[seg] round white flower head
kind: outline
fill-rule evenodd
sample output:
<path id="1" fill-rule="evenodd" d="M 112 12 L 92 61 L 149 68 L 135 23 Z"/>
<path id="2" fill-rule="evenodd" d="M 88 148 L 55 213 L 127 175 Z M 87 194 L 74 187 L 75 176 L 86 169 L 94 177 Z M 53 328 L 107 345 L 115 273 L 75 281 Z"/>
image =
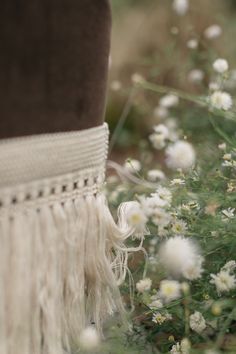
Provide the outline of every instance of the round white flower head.
<path id="1" fill-rule="evenodd" d="M 90 351 L 98 349 L 98 348 L 100 344 L 100 338 L 95 328 L 91 326 L 89 326 L 82 331 L 79 337 L 79 342 L 80 346 L 83 351 Z"/>
<path id="2" fill-rule="evenodd" d="M 226 72 L 227 70 L 228 72 L 229 66 L 227 60 L 220 58 L 214 61 L 216 62 L 213 63 L 213 67 L 216 72 L 222 74 Z"/>
<path id="3" fill-rule="evenodd" d="M 231 290 L 236 288 L 236 280 L 234 275 L 231 275 L 229 271 L 225 270 L 221 270 L 220 272 L 215 275 L 216 274 L 211 274 L 211 276 L 212 280 L 209 282 L 215 285 L 218 293 L 220 294 L 225 292 L 229 292 Z"/>
<path id="4" fill-rule="evenodd" d="M 181 295 L 181 287 L 179 282 L 174 280 L 162 280 L 160 283 L 160 288 L 159 295 L 163 300 L 166 304 L 167 303 L 173 300 L 178 299 Z"/>
<path id="5" fill-rule="evenodd" d="M 196 311 L 190 316 L 190 328 L 194 331 L 199 334 L 203 332 L 204 331 L 206 327 L 206 323 L 204 318 L 200 312 Z"/>
<path id="6" fill-rule="evenodd" d="M 158 229 L 158 233 L 160 237 L 165 236 L 161 233 L 164 231 L 160 229 L 163 228 L 167 226 L 170 223 L 171 219 L 171 215 L 167 212 L 164 210 L 160 208 L 158 208 L 153 211 L 152 220 L 152 221 L 155 225 L 161 227 Z"/>
<path id="7" fill-rule="evenodd" d="M 196 156 L 195 151 L 192 145 L 188 142 L 179 140 L 172 145 L 169 146 L 166 150 L 166 163 L 168 167 L 175 170 L 180 169 L 185 170 L 185 171 L 190 169 L 195 163 Z"/>
<path id="8" fill-rule="evenodd" d="M 179 103 L 179 99 L 176 95 L 172 94 L 167 94 L 169 95 L 164 95 L 160 100 L 159 102 L 160 106 L 167 108 L 170 108 L 178 105 Z"/>
<path id="9" fill-rule="evenodd" d="M 132 82 L 135 84 L 140 84 L 144 82 L 145 81 L 144 77 L 140 74 L 138 73 L 134 73 L 131 77 Z"/>
<path id="10" fill-rule="evenodd" d="M 222 29 L 219 25 L 215 24 L 214 24 L 210 26 L 204 31 L 204 34 L 207 39 L 213 39 L 219 37 L 222 33 Z"/>
<path id="11" fill-rule="evenodd" d="M 152 195 L 151 193 L 151 197 L 139 196 L 139 200 L 142 208 L 145 214 L 149 217 L 151 217 L 154 213 L 156 209 L 163 208 L 167 205 L 166 201 L 160 198 L 160 197 L 157 193 L 153 193 Z"/>
<path id="12" fill-rule="evenodd" d="M 151 289 L 152 281 L 151 279 L 147 278 L 143 279 L 140 280 L 140 281 L 136 283 L 136 288 L 138 292 L 143 293 L 150 290 Z"/>
<path id="13" fill-rule="evenodd" d="M 189 280 L 193 280 L 201 278 L 203 270 L 202 268 L 202 264 L 204 259 L 200 256 L 197 256 L 195 262 L 191 263 L 187 266 L 186 267 L 183 272 L 183 276 L 187 279 Z"/>
<path id="14" fill-rule="evenodd" d="M 220 86 L 218 82 L 213 82 L 215 81 L 209 83 L 209 90 L 212 91 L 219 91 L 220 90 Z"/>
<path id="15" fill-rule="evenodd" d="M 156 182 L 160 180 L 164 180 L 166 177 L 163 171 L 156 169 L 152 169 L 154 170 L 149 170 L 147 174 L 147 179 L 152 182 Z"/>
<path id="16" fill-rule="evenodd" d="M 163 206 L 169 206 L 171 204 L 172 198 L 172 194 L 170 190 L 165 187 L 159 186 L 158 187 L 155 192 L 151 195 L 154 196 L 157 194 L 162 201 L 164 202 Z"/>
<path id="17" fill-rule="evenodd" d="M 194 69 L 190 71 L 188 75 L 188 80 L 192 83 L 201 83 L 204 78 L 205 75 L 203 71 L 199 69 Z"/>
<path id="18" fill-rule="evenodd" d="M 200 257 L 198 249 L 194 242 L 189 239 L 185 238 L 181 236 L 176 236 L 170 238 L 161 245 L 159 253 L 159 258 L 160 262 L 168 273 L 175 277 L 182 276 L 190 280 L 194 279 L 193 275 L 190 279 L 189 279 L 188 270 L 195 267 L 198 268 L 199 266 L 200 258 L 202 264 L 203 259 Z"/>
<path id="19" fill-rule="evenodd" d="M 155 299 L 157 300 L 153 300 L 148 306 L 153 309 L 159 309 L 163 308 L 163 302 L 159 299 Z"/>
<path id="20" fill-rule="evenodd" d="M 120 205 L 118 210 L 119 220 L 119 227 L 124 230 L 125 229 L 131 228 L 133 229 L 133 233 L 135 237 L 140 238 L 144 237 L 145 234 L 148 234 L 148 231 L 146 227 L 147 219 L 147 218 L 139 203 L 136 201 L 132 201 L 128 202 L 125 202 Z"/>
<path id="21" fill-rule="evenodd" d="M 226 146 L 227 147 L 226 143 L 222 143 L 218 145 L 218 148 L 221 150 L 226 150 Z"/>
<path id="22" fill-rule="evenodd" d="M 164 148 L 166 144 L 166 139 L 164 135 L 162 134 L 156 133 L 152 133 L 149 137 L 149 139 L 152 145 L 155 149 L 160 150 Z"/>
<path id="23" fill-rule="evenodd" d="M 232 98 L 229 93 L 221 91 L 215 91 L 210 97 L 210 103 L 214 108 L 221 109 L 226 111 L 230 109 L 232 107 L 233 103 Z"/>
<path id="24" fill-rule="evenodd" d="M 113 80 L 110 85 L 111 90 L 114 91 L 119 91 L 122 87 L 122 86 L 121 82 L 117 80 Z"/>
<path id="25" fill-rule="evenodd" d="M 169 113 L 167 108 L 166 108 L 162 106 L 157 106 L 154 110 L 153 112 L 154 116 L 158 118 L 163 119 L 167 118 Z"/>
<path id="26" fill-rule="evenodd" d="M 124 164 L 124 168 L 130 173 L 136 173 L 140 171 L 141 169 L 141 165 L 140 161 L 139 161 L 135 159 L 127 159 Z"/>
<path id="27" fill-rule="evenodd" d="M 173 8 L 176 13 L 181 16 L 185 15 L 187 12 L 189 8 L 189 1 L 187 0 L 174 0 L 173 3 Z"/>
<path id="28" fill-rule="evenodd" d="M 222 270 L 225 270 L 231 272 L 235 270 L 236 268 L 236 262 L 235 260 L 231 260 L 227 262 L 222 268 Z"/>
<path id="29" fill-rule="evenodd" d="M 169 135 L 169 129 L 163 124 L 158 124 L 160 125 L 155 125 L 153 128 L 155 132 L 155 133 L 163 135 L 166 138 L 164 139 L 168 139 Z"/>
<path id="30" fill-rule="evenodd" d="M 190 49 L 196 49 L 198 46 L 198 40 L 196 39 L 191 39 L 187 41 L 187 47 Z"/>

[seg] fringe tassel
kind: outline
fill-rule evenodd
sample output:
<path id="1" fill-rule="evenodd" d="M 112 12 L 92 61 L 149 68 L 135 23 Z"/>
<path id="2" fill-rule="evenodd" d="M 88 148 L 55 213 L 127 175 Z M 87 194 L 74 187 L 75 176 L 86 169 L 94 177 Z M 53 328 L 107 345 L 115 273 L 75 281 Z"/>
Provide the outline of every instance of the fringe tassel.
<path id="1" fill-rule="evenodd" d="M 134 232 L 128 227 L 118 227 L 110 214 L 105 198 L 101 193 L 96 195 L 79 196 L 73 200 L 68 200 L 63 203 L 55 202 L 51 205 L 43 205 L 37 208 L 17 210 L 15 213 L 5 212 L 0 217 L 0 354 L 62 354 L 78 346 L 78 339 L 80 331 L 93 322 L 98 330 L 102 334 L 102 325 L 109 315 L 117 311 L 123 314 L 124 308 L 118 287 L 124 280 L 126 275 L 128 256 L 129 249 L 125 247 L 124 242 Z"/>

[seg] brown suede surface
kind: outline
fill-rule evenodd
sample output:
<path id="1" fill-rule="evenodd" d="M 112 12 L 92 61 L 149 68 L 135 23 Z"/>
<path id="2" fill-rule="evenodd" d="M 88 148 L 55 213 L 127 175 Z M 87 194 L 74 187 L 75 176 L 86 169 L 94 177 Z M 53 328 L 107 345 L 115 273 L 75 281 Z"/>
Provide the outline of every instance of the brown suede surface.
<path id="1" fill-rule="evenodd" d="M 83 129 L 101 124 L 103 120 L 106 89 L 107 72 L 110 43 L 110 37 L 111 17 L 109 0 L 0 0 L 0 7 L 0 138 Z"/>

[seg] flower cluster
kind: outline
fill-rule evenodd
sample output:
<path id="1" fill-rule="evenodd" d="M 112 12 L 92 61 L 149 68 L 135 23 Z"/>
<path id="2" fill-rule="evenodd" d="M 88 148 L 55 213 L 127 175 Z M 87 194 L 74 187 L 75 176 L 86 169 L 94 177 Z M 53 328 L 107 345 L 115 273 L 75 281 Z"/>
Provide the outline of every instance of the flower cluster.
<path id="1" fill-rule="evenodd" d="M 236 92 L 236 68 L 230 66 L 234 63 L 233 58 L 225 59 L 222 46 L 218 55 L 217 38 L 228 32 L 216 23 L 203 23 L 199 26 L 184 27 L 196 13 L 195 5 L 188 0 L 172 0 L 171 19 L 165 23 L 172 23 L 168 34 L 173 40 L 172 46 L 166 46 L 167 56 L 165 65 L 161 68 L 160 48 L 154 50 L 155 55 L 147 60 L 140 70 L 142 74 L 137 71 L 132 76 L 132 96 L 128 101 L 132 108 L 128 117 L 129 121 L 122 134 L 120 147 L 124 138 L 126 144 L 132 148 L 124 153 L 130 154 L 134 147 L 127 144 L 127 140 L 137 143 L 138 150 L 134 154 L 135 158 L 126 159 L 123 166 L 117 167 L 118 177 L 110 176 L 107 186 L 110 205 L 118 210 L 118 226 L 129 234 L 134 234 L 132 242 L 141 246 L 145 252 L 130 257 L 130 275 L 122 290 L 125 300 L 134 311 L 130 315 L 132 322 L 132 329 L 129 335 L 125 330 L 125 352 L 129 353 L 127 342 L 131 346 L 130 353 L 138 353 L 143 348 L 147 353 L 155 352 L 175 354 L 188 354 L 193 353 L 214 354 L 231 351 L 230 339 L 236 334 L 234 323 L 236 303 L 236 265 L 235 254 L 236 206 L 235 202 L 236 184 L 236 153 L 234 99 Z M 112 82 L 112 95 L 126 92 L 118 79 Z M 135 113 L 138 118 L 141 132 L 136 129 Z M 186 65 L 178 60 L 178 56 L 186 59 Z M 213 16 L 222 22 L 222 16 Z M 169 88 L 172 82 L 174 88 Z M 173 54 L 174 61 L 169 53 Z"/>

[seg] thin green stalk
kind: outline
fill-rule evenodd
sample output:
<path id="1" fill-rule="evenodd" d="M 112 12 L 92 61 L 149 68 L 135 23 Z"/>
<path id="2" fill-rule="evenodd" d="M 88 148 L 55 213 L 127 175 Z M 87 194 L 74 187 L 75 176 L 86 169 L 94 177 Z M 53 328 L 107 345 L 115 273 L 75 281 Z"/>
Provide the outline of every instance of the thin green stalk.
<path id="1" fill-rule="evenodd" d="M 121 131 L 128 116 L 130 112 L 132 107 L 133 97 L 136 90 L 134 89 L 136 88 L 132 88 L 129 95 L 122 112 L 117 124 L 110 141 L 110 145 L 109 152 L 111 152 Z"/>
<path id="2" fill-rule="evenodd" d="M 217 116 L 220 116 L 226 119 L 236 122 L 236 112 L 232 111 L 226 111 L 215 109 L 209 105 L 205 99 L 201 97 L 197 97 L 193 95 L 189 94 L 186 93 L 178 89 L 171 88 L 166 86 L 163 86 L 151 83 L 146 81 L 143 81 L 136 85 L 138 87 L 154 92 L 161 94 L 173 94 L 184 100 L 194 103 L 202 107 L 206 108 L 213 114 Z"/>
<path id="3" fill-rule="evenodd" d="M 234 318 L 234 317 L 236 313 L 236 308 L 234 308 L 230 313 L 227 318 L 217 338 L 216 343 L 216 348 L 220 348 L 222 346 L 224 339 L 225 334 L 231 323 Z"/>
<path id="4" fill-rule="evenodd" d="M 185 335 L 187 339 L 189 336 L 190 329 L 189 322 L 190 315 L 189 304 L 189 296 L 186 296 L 183 301 L 184 307 L 185 324 Z"/>
<path id="5" fill-rule="evenodd" d="M 182 99 L 207 107 L 206 101 L 205 103 L 203 100 L 204 99 L 194 97 L 193 95 L 190 95 L 180 90 L 179 90 L 165 86 L 163 86 L 151 83 L 146 81 L 142 81 L 139 85 L 141 87 L 147 90 L 162 94 L 173 94 L 177 96 Z"/>

